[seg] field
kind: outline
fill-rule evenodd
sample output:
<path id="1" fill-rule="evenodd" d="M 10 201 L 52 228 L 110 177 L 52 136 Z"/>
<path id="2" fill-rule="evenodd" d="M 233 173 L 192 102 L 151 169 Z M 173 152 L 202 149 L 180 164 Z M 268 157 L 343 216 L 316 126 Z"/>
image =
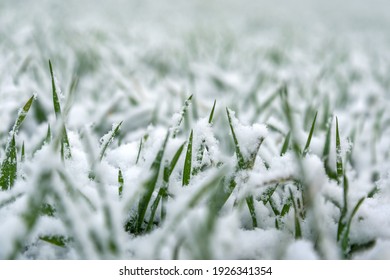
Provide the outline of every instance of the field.
<path id="1" fill-rule="evenodd" d="M 218 0 L 106 1 L 24 1 L 0 0 L 0 259 L 390 259 L 390 17 L 386 14 L 390 7 L 386 0 L 329 1 L 311 0 L 283 1 Z"/>

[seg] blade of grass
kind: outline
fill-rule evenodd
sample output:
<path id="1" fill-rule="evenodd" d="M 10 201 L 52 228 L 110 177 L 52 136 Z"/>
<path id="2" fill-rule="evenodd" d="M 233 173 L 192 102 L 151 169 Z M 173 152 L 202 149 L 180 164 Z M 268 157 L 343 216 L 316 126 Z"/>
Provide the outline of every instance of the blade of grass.
<path id="1" fill-rule="evenodd" d="M 188 143 L 186 156 L 185 159 L 183 171 L 182 186 L 186 186 L 189 184 L 191 175 L 192 165 L 192 150 L 193 134 L 193 130 L 191 130 Z"/>
<path id="2" fill-rule="evenodd" d="M 119 169 L 118 172 L 118 186 L 119 184 L 118 191 L 119 197 L 123 196 L 122 195 L 124 183 L 124 181 L 121 169 Z"/>
<path id="3" fill-rule="evenodd" d="M 214 113 L 216 104 L 216 100 L 214 100 L 214 103 L 211 111 L 209 116 L 208 123 L 211 124 L 214 116 Z"/>
<path id="4" fill-rule="evenodd" d="M 343 206 L 341 209 L 340 218 L 339 218 L 337 234 L 337 241 L 339 241 L 344 231 L 346 224 L 346 217 L 348 210 L 348 194 L 349 186 L 348 179 L 344 174 L 343 187 Z"/>
<path id="5" fill-rule="evenodd" d="M 313 135 L 316 122 L 318 112 L 317 111 L 313 120 L 311 128 L 309 133 L 308 138 L 305 145 L 303 152 L 303 156 L 305 156 L 309 150 L 310 145 L 311 141 Z"/>
<path id="6" fill-rule="evenodd" d="M 353 209 L 353 210 L 347 222 L 345 230 L 343 235 L 342 244 L 342 250 L 345 257 L 347 257 L 349 254 L 350 248 L 350 244 L 349 237 L 352 220 L 353 218 L 356 214 L 358 210 L 364 201 L 366 197 L 362 197 L 357 203 Z"/>
<path id="7" fill-rule="evenodd" d="M 238 162 L 238 168 L 241 169 L 245 169 L 245 160 L 241 152 L 239 144 L 233 127 L 231 115 L 230 110 L 227 108 L 226 108 L 229 124 L 234 142 L 235 146 L 235 149 Z"/>
<path id="8" fill-rule="evenodd" d="M 193 95 L 190 95 L 185 102 L 183 107 L 182 108 L 180 115 L 180 117 L 177 122 L 173 128 L 172 138 L 176 138 L 177 133 L 179 132 L 179 128 L 182 122 L 183 122 L 184 116 L 185 116 L 192 99 Z"/>
<path id="9" fill-rule="evenodd" d="M 299 239 L 302 238 L 301 226 L 300 225 L 298 211 L 293 194 L 291 190 L 292 189 L 289 189 L 290 197 L 294 209 L 294 213 L 295 231 L 295 239 Z"/>
<path id="10" fill-rule="evenodd" d="M 289 131 L 288 134 L 287 134 L 281 150 L 280 155 L 281 156 L 283 156 L 287 151 L 289 144 L 291 135 L 291 131 Z"/>
<path id="11" fill-rule="evenodd" d="M 253 228 L 257 228 L 258 224 L 257 222 L 257 218 L 254 204 L 254 200 L 253 196 L 250 196 L 246 198 L 247 205 L 249 210 L 252 221 Z"/>
<path id="12" fill-rule="evenodd" d="M 144 221 L 145 215 L 151 198 L 157 184 L 158 178 L 160 172 L 162 160 L 165 151 L 169 136 L 169 132 L 167 132 L 165 139 L 153 163 L 152 164 L 151 169 L 152 173 L 150 177 L 144 184 L 144 192 L 140 199 L 138 206 L 137 220 L 136 229 L 136 233 L 139 234 L 142 232 L 143 228 L 142 228 Z"/>
<path id="13" fill-rule="evenodd" d="M 99 157 L 100 162 L 102 160 L 108 147 L 113 141 L 115 137 L 119 134 L 120 128 L 123 122 L 122 120 L 118 125 L 116 125 L 114 129 L 113 129 L 101 139 L 103 139 L 101 146 L 101 149 Z"/>
<path id="14" fill-rule="evenodd" d="M 341 146 L 339 130 L 338 122 L 338 118 L 336 116 L 336 158 L 337 176 L 340 183 L 342 176 L 343 178 L 343 166 L 342 157 Z"/>
<path id="15" fill-rule="evenodd" d="M 1 170 L 0 183 L 1 190 L 5 191 L 11 188 L 12 188 L 17 177 L 17 153 L 15 139 L 15 135 L 13 135 L 9 145 L 6 151 L 6 156 L 1 166 Z"/>

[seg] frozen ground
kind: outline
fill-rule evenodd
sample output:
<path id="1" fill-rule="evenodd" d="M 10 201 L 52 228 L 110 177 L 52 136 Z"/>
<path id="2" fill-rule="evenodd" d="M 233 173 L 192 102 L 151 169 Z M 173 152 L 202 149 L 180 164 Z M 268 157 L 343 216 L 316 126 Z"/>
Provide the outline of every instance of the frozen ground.
<path id="1" fill-rule="evenodd" d="M 389 3 L 384 0 L 362 1 L 281 1 L 218 0 L 162 1 L 48 1 L 0 0 L 0 259 L 172 259 L 390 259 L 390 34 Z M 50 58 L 54 73 L 53 85 L 49 68 Z"/>

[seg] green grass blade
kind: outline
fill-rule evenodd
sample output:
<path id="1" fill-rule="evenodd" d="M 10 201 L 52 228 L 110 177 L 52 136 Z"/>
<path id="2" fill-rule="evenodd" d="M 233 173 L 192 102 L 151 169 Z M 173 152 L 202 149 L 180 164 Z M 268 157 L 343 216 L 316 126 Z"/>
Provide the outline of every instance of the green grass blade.
<path id="1" fill-rule="evenodd" d="M 54 76 L 52 64 L 50 60 L 49 61 L 49 66 L 51 78 L 52 87 L 52 91 L 53 105 L 55 113 L 57 120 L 59 120 L 64 123 L 62 123 L 62 129 L 61 150 L 61 157 L 64 161 L 64 159 L 69 159 L 72 157 L 69 140 L 66 129 L 62 114 L 60 102 L 57 91 L 56 84 Z"/>
<path id="2" fill-rule="evenodd" d="M 294 197 L 292 192 L 290 188 L 289 190 L 290 196 L 294 210 L 294 214 L 295 230 L 295 237 L 296 239 L 300 239 L 302 236 L 301 226 L 300 226 L 298 210 L 296 205 Z"/>
<path id="3" fill-rule="evenodd" d="M 337 176 L 339 180 L 343 177 L 343 166 L 342 157 L 341 146 L 339 130 L 338 121 L 337 116 L 336 119 L 336 160 Z"/>
<path id="4" fill-rule="evenodd" d="M 168 183 L 169 181 L 169 179 L 178 161 L 181 155 L 183 150 L 186 143 L 185 141 L 178 149 L 172 159 L 169 165 L 167 165 L 164 169 L 164 174 L 163 179 L 164 177 L 164 182 Z"/>
<path id="5" fill-rule="evenodd" d="M 20 194 L 13 195 L 10 197 L 1 201 L 0 202 L 0 209 L 15 202 L 18 198 L 22 197 L 23 195 L 22 193 L 18 193 Z"/>
<path id="6" fill-rule="evenodd" d="M 150 201 L 154 190 L 157 184 L 158 179 L 161 166 L 163 157 L 165 151 L 169 136 L 169 132 L 167 132 L 165 139 L 153 163 L 152 164 L 151 169 L 152 173 L 150 177 L 144 184 L 145 189 L 143 194 L 140 199 L 138 206 L 138 211 L 136 228 L 135 230 L 138 235 L 142 232 L 145 215 Z"/>
<path id="7" fill-rule="evenodd" d="M 356 214 L 358 210 L 364 201 L 366 197 L 362 197 L 357 203 L 353 209 L 353 210 L 348 220 L 345 231 L 344 232 L 342 242 L 342 249 L 345 257 L 347 257 L 349 253 L 350 247 L 349 237 L 352 220 L 353 218 Z"/>
<path id="8" fill-rule="evenodd" d="M 148 232 L 152 229 L 154 222 L 155 215 L 161 199 L 163 195 L 163 189 L 160 189 L 154 201 L 151 206 L 151 212 L 148 224 L 147 225 L 146 232 Z"/>
<path id="9" fill-rule="evenodd" d="M 241 152 L 239 144 L 233 127 L 231 115 L 230 110 L 227 108 L 226 108 L 228 119 L 232 135 L 235 146 L 235 149 L 238 162 L 238 166 L 241 170 L 245 169 L 245 160 Z"/>
<path id="10" fill-rule="evenodd" d="M 340 217 L 338 222 L 337 237 L 337 241 L 339 241 L 344 231 L 346 224 L 346 217 L 348 210 L 348 196 L 349 184 L 348 179 L 345 175 L 344 177 L 343 184 L 343 206 L 341 209 Z"/>
<path id="11" fill-rule="evenodd" d="M 214 103 L 211 111 L 209 116 L 208 123 L 211 124 L 213 119 L 215 108 L 216 104 L 216 100 L 214 100 Z"/>
<path id="12" fill-rule="evenodd" d="M 25 144 L 23 140 L 21 151 L 21 162 L 24 162 L 25 160 Z"/>
<path id="13" fill-rule="evenodd" d="M 141 152 L 143 145 L 143 138 L 141 138 L 138 151 L 136 161 L 135 165 L 136 164 L 138 164 Z"/>
<path id="14" fill-rule="evenodd" d="M 59 99 L 57 91 L 56 84 L 54 76 L 52 64 L 50 60 L 49 61 L 49 65 L 50 73 L 51 77 L 52 89 L 53 105 L 56 117 L 59 119 L 62 117 L 61 114 L 61 108 Z"/>
<path id="15" fill-rule="evenodd" d="M 185 102 L 183 107 L 182 108 L 180 115 L 180 117 L 175 125 L 175 127 L 173 129 L 172 138 L 175 138 L 178 132 L 179 132 L 179 128 L 187 112 L 189 106 L 191 102 L 193 95 L 190 95 Z"/>
<path id="16" fill-rule="evenodd" d="M 118 174 L 118 186 L 119 184 L 118 191 L 119 197 L 123 196 L 122 195 L 124 183 L 124 180 L 123 175 L 121 169 L 119 169 Z"/>
<path id="17" fill-rule="evenodd" d="M 257 218 L 254 204 L 254 200 L 253 196 L 250 196 L 246 198 L 247 205 L 249 210 L 252 221 L 253 228 L 257 228 L 258 224 L 257 222 Z"/>
<path id="18" fill-rule="evenodd" d="M 26 116 L 30 109 L 33 102 L 36 97 L 34 94 L 26 103 L 23 107 L 21 111 L 19 111 L 17 118 L 15 122 L 12 130 L 12 134 L 17 134 L 18 131 Z"/>
<path id="19" fill-rule="evenodd" d="M 305 145 L 303 152 L 303 156 L 305 156 L 307 153 L 309 149 L 311 141 L 313 135 L 316 122 L 318 112 L 317 111 L 313 120 L 311 128 L 309 133 L 308 138 Z"/>
<path id="20" fill-rule="evenodd" d="M 115 128 L 108 133 L 108 135 L 104 136 L 104 140 L 102 141 L 100 154 L 99 157 L 100 162 L 103 158 L 108 147 L 113 141 L 115 137 L 119 134 L 120 128 L 123 122 L 122 120 Z"/>
<path id="21" fill-rule="evenodd" d="M 187 151 L 185 159 L 183 171 L 182 186 L 186 186 L 189 184 L 191 175 L 192 165 L 192 150 L 193 134 L 193 130 L 191 130 L 191 131 L 187 148 Z"/>
<path id="22" fill-rule="evenodd" d="M 53 245 L 64 248 L 67 244 L 69 240 L 65 237 L 60 235 L 55 235 L 53 236 L 40 236 L 39 239 Z"/>
<path id="23" fill-rule="evenodd" d="M 281 150 L 280 155 L 281 156 L 282 156 L 287 152 L 290 140 L 291 135 L 291 131 L 289 131 L 288 134 L 287 134 Z"/>
<path id="24" fill-rule="evenodd" d="M 17 176 L 17 153 L 15 139 L 15 135 L 13 135 L 11 139 L 11 141 L 6 151 L 6 156 L 1 166 L 0 184 L 1 190 L 5 191 L 5 190 L 12 188 Z"/>

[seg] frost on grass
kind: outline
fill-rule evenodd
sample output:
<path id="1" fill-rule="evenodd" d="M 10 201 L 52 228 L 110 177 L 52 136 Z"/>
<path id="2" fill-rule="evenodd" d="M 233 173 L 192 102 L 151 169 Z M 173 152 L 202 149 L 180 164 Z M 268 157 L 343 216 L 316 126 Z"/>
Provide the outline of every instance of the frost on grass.
<path id="1" fill-rule="evenodd" d="M 15 1 L 3 0 L 0 5 L 4 15 L 0 27 L 0 130 L 0 175 L 4 186 L 0 192 L 0 259 L 23 259 L 345 259 L 387 259 L 390 239 L 389 207 L 390 195 L 390 154 L 389 73 L 390 64 L 388 30 L 390 25 L 385 0 L 372 0 L 379 5 L 358 1 L 296 1 L 292 4 L 276 5 L 268 1 L 210 1 L 203 5 L 196 1 L 169 0 L 133 2 L 117 0 L 109 4 L 72 1 L 54 4 L 44 0 L 37 5 L 16 6 Z M 51 75 L 46 63 L 49 58 L 55 66 L 54 85 L 59 96 L 57 111 L 53 106 Z M 72 150 L 72 157 L 60 157 L 68 142 Z M 64 108 L 65 120 L 56 120 L 59 104 Z M 315 114 L 314 131 L 310 132 Z"/>

